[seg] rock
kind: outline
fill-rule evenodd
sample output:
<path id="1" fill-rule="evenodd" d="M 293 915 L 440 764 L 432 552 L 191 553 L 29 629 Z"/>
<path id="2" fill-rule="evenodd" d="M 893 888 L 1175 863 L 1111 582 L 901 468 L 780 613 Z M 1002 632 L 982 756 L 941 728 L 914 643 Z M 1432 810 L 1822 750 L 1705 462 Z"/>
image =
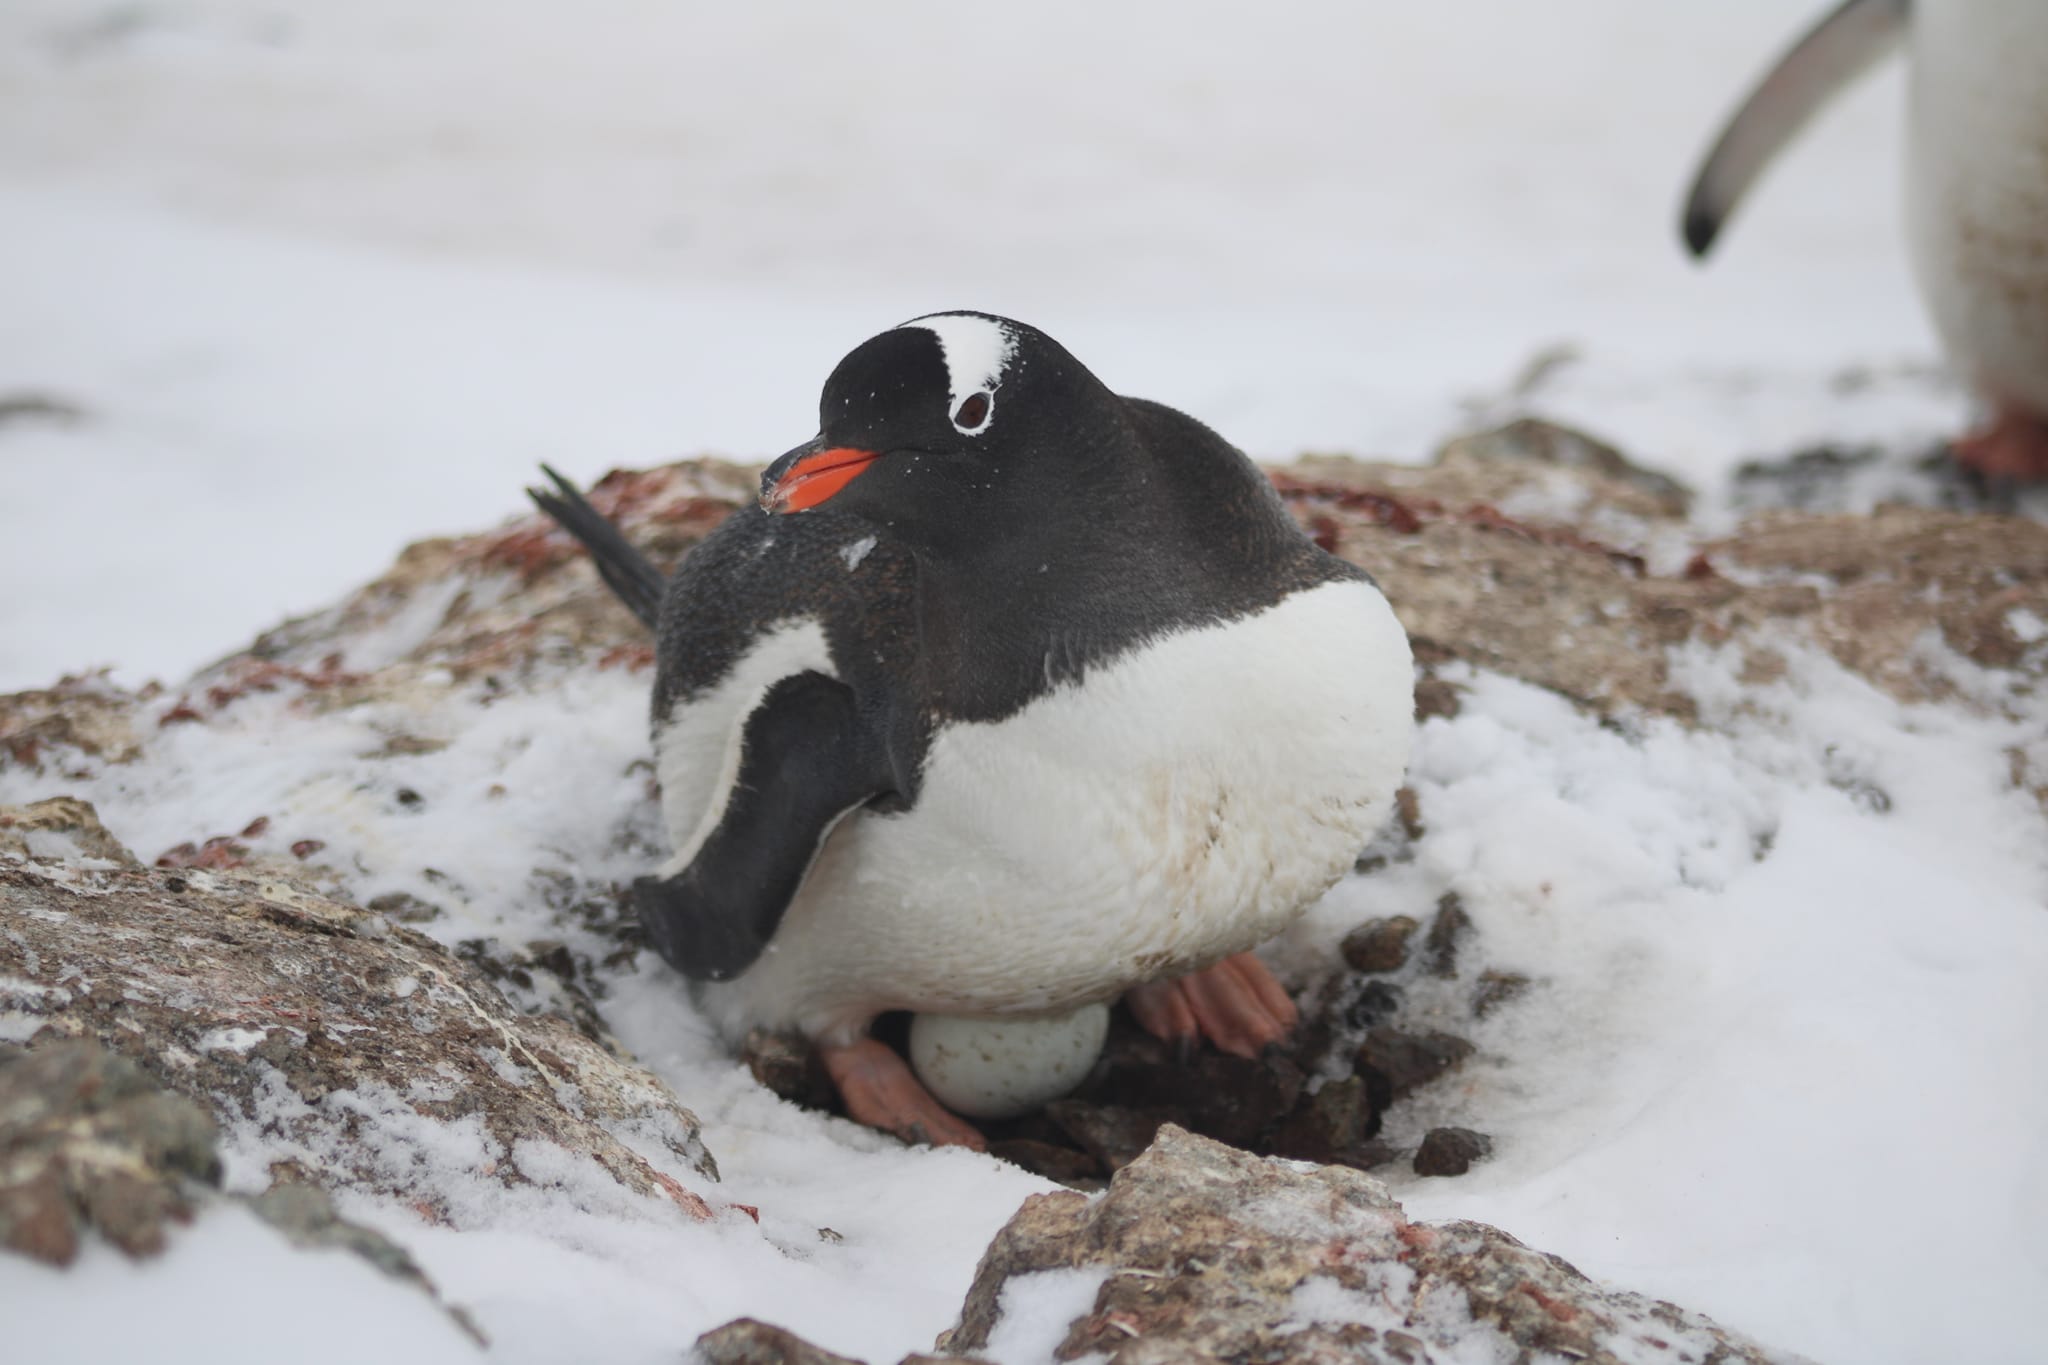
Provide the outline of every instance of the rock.
<path id="1" fill-rule="evenodd" d="M 480 973 L 435 943 L 358 907 L 322 897 L 293 882 L 239 870 L 147 869 L 109 861 L 52 863 L 0 860 L 0 1017 L 15 1036 L 90 1038 L 131 1059 L 168 1089 L 196 1101 L 230 1133 L 243 1129 L 302 1147 L 313 1180 L 402 1198 L 429 1215 L 443 1216 L 430 1173 L 451 1157 L 423 1126 L 463 1125 L 485 1152 L 481 1173 L 512 1184 L 528 1179 L 521 1163 L 586 1159 L 626 1189 L 654 1197 L 695 1218 L 710 1215 L 703 1198 L 634 1149 L 666 1151 L 675 1169 L 706 1181 L 717 1178 L 694 1118 L 659 1081 L 559 1018 L 521 1015 Z M 18 809 L 0 809 L 0 819 L 27 819 Z"/>
<path id="2" fill-rule="evenodd" d="M 203 1205 L 230 1202 L 217 1191 L 221 1172 L 215 1123 L 197 1103 L 166 1091 L 138 1065 L 90 1040 L 59 1038 L 0 1056 L 0 1246 L 57 1265 L 70 1265 L 89 1226 L 133 1258 L 162 1252 L 168 1224 L 189 1222 Z M 242 1203 L 299 1248 L 342 1248 L 433 1299 L 479 1345 L 487 1344 L 465 1312 L 442 1302 L 437 1289 L 408 1253 L 380 1233 L 339 1217 L 324 1190 L 287 1180 Z"/>
<path id="3" fill-rule="evenodd" d="M 1612 1364 L 1649 1359 L 1763 1363 L 1791 1360 L 1673 1305 L 1596 1284 L 1556 1257 L 1536 1253 L 1499 1230 L 1471 1222 L 1411 1223 L 1380 1182 L 1356 1170 L 1258 1158 L 1168 1126 L 1149 1150 L 1117 1174 L 1100 1200 L 1069 1191 L 1032 1196 L 995 1239 L 979 1265 L 958 1322 L 939 1342 L 939 1350 L 969 1353 L 986 1348 L 1007 1285 L 1042 1271 L 1083 1269 L 1103 1276 L 1091 1310 L 1071 1323 L 1056 1358 L 1101 1354 L 1113 1365 L 1210 1360 L 1238 1365 L 1281 1360 L 1374 1362 L 1562 1358 Z"/>
<path id="4" fill-rule="evenodd" d="M 1629 488 L 1646 499 L 1643 514 L 1665 517 L 1685 517 L 1693 500 L 1691 490 L 1673 478 L 1633 463 L 1616 448 L 1586 434 L 1535 418 L 1520 418 L 1498 428 L 1453 438 L 1436 454 L 1437 466 L 1453 468 L 1470 461 L 1498 462 L 1502 464 L 1531 463 L 1591 473 Z"/>
<path id="5" fill-rule="evenodd" d="M 1452 719 L 1459 715 L 1462 708 L 1462 688 L 1429 672 L 1417 677 L 1415 695 L 1416 717 L 1419 722 L 1434 718 Z"/>
<path id="6" fill-rule="evenodd" d="M 865 1365 L 861 1361 L 825 1350 L 790 1331 L 750 1318 L 741 1318 L 700 1336 L 693 1348 L 694 1359 L 705 1365 Z M 914 1353 L 903 1358 L 899 1365 L 986 1365 L 986 1362 L 961 1357 Z"/>
<path id="7" fill-rule="evenodd" d="M 1098 1160 L 1086 1152 L 1029 1137 L 993 1139 L 988 1148 L 990 1154 L 1034 1173 L 1065 1184 L 1094 1181 L 1108 1172 Z"/>
<path id="8" fill-rule="evenodd" d="M 1047 1105 L 1046 1113 L 1102 1170 L 1117 1171 L 1133 1160 L 1152 1143 L 1161 1127 L 1171 1123 L 1172 1111 L 1093 1103 L 1075 1099 L 1063 1099 Z"/>
<path id="9" fill-rule="evenodd" d="M 1432 918 L 1425 940 L 1425 969 L 1433 976 L 1448 978 L 1456 975 L 1458 950 L 1472 926 L 1471 918 L 1463 908 L 1462 899 L 1453 891 L 1440 897 L 1436 914 Z"/>
<path id="10" fill-rule="evenodd" d="M 1399 986 L 1381 980 L 1366 980 L 1341 1008 L 1341 1024 L 1354 1033 L 1361 1033 L 1397 1016 L 1406 997 Z"/>
<path id="11" fill-rule="evenodd" d="M 740 1318 L 701 1335 L 694 1344 L 694 1356 L 706 1365 L 864 1365 L 860 1361 L 825 1350 L 784 1329 L 750 1318 Z"/>
<path id="12" fill-rule="evenodd" d="M 1441 1127 L 1429 1130 L 1413 1159 L 1413 1169 L 1420 1176 L 1455 1176 L 1465 1174 L 1475 1162 L 1491 1154 L 1492 1140 L 1484 1134 L 1458 1127 Z"/>
<path id="13" fill-rule="evenodd" d="M 1557 463 L 1548 454 L 1599 445 L 1562 429 L 1518 425 L 1448 446 L 1435 465 L 1418 468 L 1320 457 L 1274 473 L 1275 482 L 1306 528 L 1379 580 L 1425 667 L 1462 660 L 1549 688 L 1604 716 L 1639 710 L 1695 720 L 1697 701 L 1672 679 L 1667 647 L 1694 641 L 1769 656 L 1772 636 L 1804 634 L 1850 669 L 1901 700 L 1948 699 L 1980 710 L 1997 704 L 1964 688 L 1923 644 L 1930 631 L 1963 657 L 1987 668 L 2012 669 L 2027 647 L 2010 629 L 2013 611 L 2048 620 L 2048 526 L 2012 517 L 1889 505 L 1867 515 L 1770 512 L 1721 539 L 1696 545 L 1673 500 L 1594 456 Z M 1450 714 L 1455 691 L 1432 683 L 1417 693 L 1425 714 Z M 1669 574 L 1650 571 L 1657 561 L 1684 566 Z"/>
<path id="14" fill-rule="evenodd" d="M 1408 939 L 1420 928 L 1418 922 L 1407 915 L 1369 920 L 1347 934 L 1340 945 L 1340 951 L 1345 961 L 1356 971 L 1373 974 L 1398 972 L 1406 964 Z"/>
<path id="15" fill-rule="evenodd" d="M 1520 997 L 1531 984 L 1527 975 L 1495 969 L 1480 972 L 1472 998 L 1472 1010 L 1475 1018 L 1485 1018 L 1495 1009 Z"/>
<path id="16" fill-rule="evenodd" d="M 1805 619 L 1816 640 L 1843 665 L 1905 701 L 1956 698 L 1956 689 L 1921 644 L 1931 631 L 1956 652 L 1987 669 L 2020 668 L 2030 648 L 2010 627 L 2015 611 L 2048 620 L 2048 526 L 2022 519 L 1901 507 L 1881 507 L 1869 515 L 1771 513 L 1755 519 L 1738 535 L 1705 547 L 1709 555 L 1772 581 L 1820 581 L 1830 585 Z"/>
<path id="17" fill-rule="evenodd" d="M 66 678 L 51 688 L 0 696 L 0 767 L 13 766 L 37 772 L 56 770 L 68 775 L 92 772 L 97 764 L 124 764 L 140 755 L 142 742 L 134 720 L 141 704 L 152 692 L 148 687 L 137 693 L 121 689 L 96 676 Z"/>
<path id="18" fill-rule="evenodd" d="M 1357 1071 L 1376 1089 L 1384 1087 L 1384 1096 L 1375 1096 L 1384 1105 L 1435 1079 L 1462 1063 L 1475 1049 L 1466 1039 L 1442 1031 L 1412 1032 L 1385 1025 L 1371 1028 L 1358 1052 L 1356 1062 Z"/>
<path id="19" fill-rule="evenodd" d="M 82 406 L 61 396 L 35 391 L 15 391 L 0 394 L 0 426 L 21 422 L 41 421 L 62 425 L 72 425 L 84 420 L 87 414 Z"/>
<path id="20" fill-rule="evenodd" d="M 1186 1059 L 1121 1019 L 1093 1075 L 1071 1098 L 1048 1107 L 1047 1113 L 1089 1152 L 1113 1170 L 1148 1146 L 1159 1123 L 1172 1122 L 1234 1145 L 1252 1145 L 1269 1126 L 1294 1105 L 1304 1086 L 1305 1074 L 1293 1059 L 1279 1052 L 1256 1060 L 1233 1057 L 1204 1047 Z"/>
<path id="21" fill-rule="evenodd" d="M 275 1182 L 268 1190 L 245 1201 L 248 1207 L 299 1249 L 340 1249 L 358 1256 L 388 1276 L 416 1288 L 436 1301 L 463 1331 L 481 1347 L 489 1343 L 464 1308 L 443 1302 L 437 1287 L 407 1251 L 376 1230 L 339 1217 L 325 1189 L 295 1180 Z"/>
<path id="22" fill-rule="evenodd" d="M 830 1108 L 835 1099 L 830 1079 L 814 1047 L 801 1036 L 755 1028 L 743 1042 L 740 1055 L 756 1081 L 782 1098 L 814 1108 Z"/>
<path id="23" fill-rule="evenodd" d="M 63 1040 L 22 1052 L 0 1064 L 0 1245 L 54 1264 L 68 1265 L 76 1255 L 83 1229 L 94 1226 L 130 1256 L 150 1255 L 164 1247 L 166 1222 L 190 1220 L 198 1187 L 216 1185 L 220 1172 L 213 1121 L 197 1104 L 161 1090 L 137 1065 L 88 1041 Z"/>
<path id="24" fill-rule="evenodd" d="M 0 809 L 0 853 L 12 852 L 29 861 L 61 863 L 68 860 L 87 859 L 139 868 L 140 864 L 133 854 L 105 829 L 91 803 L 74 797 L 54 797 L 20 807 Z"/>
<path id="25" fill-rule="evenodd" d="M 1364 1081 L 1356 1075 L 1326 1082 L 1313 1096 L 1304 1096 L 1294 1111 L 1280 1122 L 1261 1146 L 1275 1155 L 1322 1163 L 1341 1163 L 1365 1169 L 1387 1160 L 1390 1150 L 1366 1144 L 1377 1127 L 1377 1115 Z"/>

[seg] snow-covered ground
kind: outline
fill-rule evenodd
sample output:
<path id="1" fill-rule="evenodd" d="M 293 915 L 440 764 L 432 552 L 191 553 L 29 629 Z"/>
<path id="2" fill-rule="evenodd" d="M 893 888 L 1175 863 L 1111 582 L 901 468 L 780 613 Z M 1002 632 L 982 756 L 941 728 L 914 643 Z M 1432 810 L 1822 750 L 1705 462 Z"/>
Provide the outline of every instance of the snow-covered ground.
<path id="1" fill-rule="evenodd" d="M 509 514 L 538 459 L 577 475 L 704 451 L 763 457 L 810 435 L 816 389 L 837 357 L 874 330 L 933 307 L 984 306 L 1042 324 L 1118 387 L 1186 407 L 1263 457 L 1329 449 L 1417 458 L 1474 417 L 1503 413 L 1532 358 L 1572 348 L 1527 400 L 1718 494 L 1734 461 L 1822 440 L 1914 447 L 1961 421 L 1909 286 L 1896 220 L 1897 71 L 1850 98 L 1778 169 L 1704 272 L 1682 259 L 1672 222 L 1693 155 L 1761 62 L 1809 18 L 1807 3 L 1477 3 L 883 5 L 195 0 L 10 0 L 0 24 L 0 395 L 46 395 L 81 413 L 0 423 L 0 689 L 107 662 L 129 679 L 182 673 L 377 573 L 404 541 Z M 2048 1276 L 2048 1015 L 2048 878 L 2036 812 L 2004 783 L 2006 748 L 2042 742 L 2015 724 L 1896 704 L 1806 656 L 1783 684 L 1722 706 L 1719 734 L 1655 727 L 1633 744 L 1522 685 L 1481 677 L 1463 715 L 1425 728 L 1414 775 L 1432 826 L 1417 866 L 1338 888 L 1308 933 L 1459 886 L 1497 961 L 1550 983 L 1480 1040 L 1502 1064 L 1439 1102 L 1497 1139 L 1497 1159 L 1462 1180 L 1399 1188 L 1416 1217 L 1475 1216 L 1607 1277 L 1825 1361 L 2024 1360 Z M 622 980 L 607 1017 L 701 1114 L 730 1199 L 760 1205 L 764 1224 L 677 1229 L 556 1209 L 478 1207 L 465 1230 L 423 1229 L 401 1210 L 354 1209 L 406 1242 L 511 1360 L 667 1360 L 704 1327 L 752 1311 L 874 1360 L 924 1347 L 955 1310 L 981 1245 L 1036 1180 L 965 1153 L 917 1153 L 773 1101 L 716 1048 L 661 973 Z M 545 771 L 487 810 L 444 801 L 451 824 L 350 821 L 351 720 L 332 720 L 329 787 L 268 752 L 258 698 L 245 747 L 193 726 L 163 733 L 221 747 L 81 788 L 143 856 L 266 813 L 357 829 L 363 893 L 405 888 L 429 862 L 499 908 L 436 933 L 558 934 L 533 897 L 529 849 L 593 882 L 632 874 L 606 839 L 633 811 L 589 802 L 567 830 L 545 790 L 611 791 L 644 744 L 637 682 L 609 673 L 501 708 L 435 771 Z M 274 1333 L 237 1358 L 219 1328 L 277 1272 L 260 1232 L 217 1214 L 139 1271 L 101 1247 L 71 1276 L 0 1260 L 1 1355 L 91 1360 L 166 1300 L 196 1310 L 149 1343 L 160 1359 L 268 1358 Z M 1830 783 L 1844 760 L 1892 794 L 1881 816 Z M 403 1335 L 418 1360 L 468 1349 L 430 1323 Z M 341 1335 L 292 1342 L 304 1360 L 385 1348 Z M 241 1134 L 230 1177 L 260 1184 L 261 1135 Z M 335 1269 L 334 1299 L 372 1313 L 373 1290 Z M 1699 678 L 1732 689 L 1732 666 L 1699 658 Z M 10 773 L 0 801 L 51 794 Z"/>

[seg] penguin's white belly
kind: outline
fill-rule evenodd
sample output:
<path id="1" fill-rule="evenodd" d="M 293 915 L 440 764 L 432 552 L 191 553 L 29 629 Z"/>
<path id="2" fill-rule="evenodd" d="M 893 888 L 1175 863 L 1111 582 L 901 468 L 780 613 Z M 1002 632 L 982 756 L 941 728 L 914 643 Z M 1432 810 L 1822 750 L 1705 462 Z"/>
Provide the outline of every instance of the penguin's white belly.
<path id="1" fill-rule="evenodd" d="M 1412 725 L 1412 669 L 1407 639 L 1384 599 L 1370 584 L 1346 580 L 1303 591 L 1250 618 L 1176 633 L 1125 655 L 998 722 L 947 725 L 933 738 L 916 806 L 896 816 L 858 812 L 834 830 L 764 957 L 737 980 L 703 988 L 702 1001 L 726 1029 L 794 1025 L 814 1036 L 853 1034 L 886 1009 L 968 1014 L 1063 1010 L 1116 995 L 1131 984 L 1194 969 L 1262 942 L 1294 919 L 1344 873 L 1386 815 L 1405 768 Z"/>
<path id="2" fill-rule="evenodd" d="M 2038 0 L 1920 0 L 1912 14 L 1908 173 L 1908 228 L 1916 275 L 1939 333 L 1960 375 L 1993 400 L 2048 416 L 2048 4 Z"/>

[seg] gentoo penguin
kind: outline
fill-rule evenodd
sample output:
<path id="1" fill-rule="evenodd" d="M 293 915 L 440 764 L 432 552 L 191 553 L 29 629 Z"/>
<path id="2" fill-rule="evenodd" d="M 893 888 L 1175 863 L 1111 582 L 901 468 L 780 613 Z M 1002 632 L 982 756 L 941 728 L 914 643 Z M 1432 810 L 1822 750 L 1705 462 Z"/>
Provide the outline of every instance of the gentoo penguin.
<path id="1" fill-rule="evenodd" d="M 2010 479 L 2048 479 L 2048 0 L 1845 0 L 1793 47 L 1736 112 L 1698 174 L 1685 210 L 1683 233 L 1694 254 L 1705 255 L 1735 204 L 1769 161 L 1834 91 L 1873 64 L 1903 38 L 1910 52 L 1907 232 L 1919 287 L 1955 369 L 1991 405 L 1990 423 L 1953 446 L 1960 462 L 1989 476 Z"/>
<path id="2" fill-rule="evenodd" d="M 588 546 L 607 581 L 659 637 L 651 722 L 673 858 L 634 888 L 635 909 L 659 954 L 698 984 L 698 1001 L 729 1037 L 756 1027 L 799 1030 L 815 1042 L 851 1116 L 912 1140 L 981 1145 L 978 1132 L 939 1104 L 895 1053 L 867 1035 L 883 1011 L 972 1019 L 1066 1015 L 1125 994 L 1142 1025 L 1164 1038 L 1254 1055 L 1295 1023 L 1293 1003 L 1249 950 L 1293 921 L 1345 872 L 1386 815 L 1406 762 L 1412 726 L 1412 666 L 1406 635 L 1370 577 L 1310 542 L 1249 458 L 1197 421 L 1158 403 L 1116 396 L 1054 340 L 1027 325 L 979 312 L 926 315 L 868 339 L 841 361 L 822 389 L 819 434 L 767 467 L 758 506 L 739 509 L 686 556 L 668 583 L 564 482 L 535 500 Z"/>

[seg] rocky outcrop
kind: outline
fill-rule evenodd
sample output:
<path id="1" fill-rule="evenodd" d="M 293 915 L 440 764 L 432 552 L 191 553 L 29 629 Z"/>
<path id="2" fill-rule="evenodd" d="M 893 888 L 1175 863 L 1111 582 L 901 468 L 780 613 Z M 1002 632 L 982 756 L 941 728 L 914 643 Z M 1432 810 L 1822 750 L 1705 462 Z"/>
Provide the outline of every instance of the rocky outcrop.
<path id="1" fill-rule="evenodd" d="M 214 1122 L 197 1104 L 162 1090 L 138 1067 L 89 1041 L 59 1040 L 32 1052 L 12 1049 L 0 1056 L 0 1245 L 54 1264 L 69 1264 L 77 1254 L 83 1229 L 93 1227 L 131 1256 L 162 1250 L 167 1223 L 190 1220 L 197 1190 L 218 1183 L 220 1171 Z"/>
<path id="2" fill-rule="evenodd" d="M 464 1171 L 510 1184 L 545 1178 L 565 1159 L 586 1159 L 620 1185 L 701 1219 L 710 1213 L 702 1196 L 634 1148 L 663 1152 L 668 1166 L 700 1184 L 717 1178 L 694 1118 L 654 1076 L 615 1055 L 560 1018 L 522 1015 L 475 968 L 381 914 L 323 897 L 281 877 L 192 867 L 143 868 L 111 839 L 84 801 L 54 800 L 0 812 L 0 837 L 32 831 L 26 857 L 0 858 L 0 1026 L 11 1039 L 87 1038 L 132 1059 L 166 1089 L 197 1102 L 228 1132 L 259 1133 L 282 1178 L 399 1197 L 429 1216 L 441 1216 L 435 1178 L 453 1158 L 435 1130 L 459 1124 L 476 1159 Z"/>
<path id="3" fill-rule="evenodd" d="M 1746 677 L 1766 681 L 1782 672 L 1784 645 L 1806 640 L 1901 700 L 1960 699 L 1955 678 L 1930 641 L 1985 669 L 2048 664 L 2048 574 L 2048 526 L 2016 517 L 1888 505 L 1867 516 L 1768 511 L 1729 535 L 1695 542 L 1676 492 L 1615 454 L 1577 455 L 1587 440 L 1539 422 L 1452 442 L 1427 468 L 1319 458 L 1274 475 L 1301 522 L 1329 548 L 1373 572 L 1411 635 L 1421 662 L 1461 660 L 1545 686 L 1603 713 L 1634 709 L 1692 718 L 1697 702 L 1673 676 L 1670 648 L 1690 643 L 1743 649 Z"/>
<path id="4" fill-rule="evenodd" d="M 1412 1223 L 1378 1180 L 1357 1170 L 1254 1156 L 1168 1125 L 1142 1156 L 1119 1171 L 1102 1198 L 1064 1191 L 1031 1197 L 994 1240 L 978 1267 L 957 1323 L 936 1344 L 943 1357 L 911 1356 L 902 1365 L 981 1353 L 1038 1275 L 1094 1278 L 1093 1302 L 1063 1325 L 1053 1360 L 1097 1359 L 1116 1365 L 1262 1365 L 1275 1361 L 1349 1365 L 1448 1365 L 1448 1361 L 1562 1359 L 1604 1365 L 1665 1361 L 1675 1365 L 1790 1365 L 1801 1358 L 1773 1351 L 1672 1304 L 1594 1283 L 1561 1259 L 1532 1250 L 1495 1228 L 1473 1222 Z M 855 1365 L 777 1327 L 741 1319 L 699 1339 L 699 1357 L 716 1365 Z"/>
<path id="5" fill-rule="evenodd" d="M 998 1235 L 979 1267 L 958 1324 L 940 1343 L 942 1349 L 972 1351 L 985 1345 L 1003 1310 L 1005 1291 L 1026 1277 L 1054 1270 L 1096 1270 L 1103 1278 L 1090 1310 L 1072 1322 L 1054 1357 L 1062 1361 L 1098 1354 L 1119 1365 L 1168 1360 L 1243 1363 L 1277 1360 L 1401 1362 L 1558 1357 L 1609 1365 L 1642 1360 L 1756 1362 L 1790 1360 L 1669 1304 L 1596 1285 L 1563 1261 L 1528 1249 L 1497 1229 L 1470 1222 L 1411 1224 L 1378 1180 L 1352 1170 L 1259 1158 L 1169 1127 L 1143 1156 L 1119 1173 L 1101 1200 L 1060 1192 L 1033 1197 Z"/>
<path id="6" fill-rule="evenodd" d="M 1411 1224 L 1378 1180 L 1352 1170 L 1257 1158 L 1169 1126 L 1144 1156 L 1120 1172 L 1100 1201 L 1065 1192 L 1033 1197 L 995 1239 L 978 1270 L 958 1324 L 939 1345 L 969 1352 L 985 1345 L 1002 1312 L 1005 1290 L 1025 1277 L 1055 1270 L 1096 1270 L 1103 1276 L 1090 1312 L 1072 1322 L 1054 1356 L 1061 1361 L 1102 1354 L 1117 1365 L 1166 1360 L 1237 1362 L 1288 1360 L 1399 1362 L 1405 1365 L 1452 1359 L 1535 1359 L 1541 1354 L 1608 1365 L 1641 1360 L 1758 1362 L 1789 1360 L 1669 1304 L 1596 1285 L 1559 1258 L 1534 1252 L 1495 1228 L 1468 1222 Z"/>

